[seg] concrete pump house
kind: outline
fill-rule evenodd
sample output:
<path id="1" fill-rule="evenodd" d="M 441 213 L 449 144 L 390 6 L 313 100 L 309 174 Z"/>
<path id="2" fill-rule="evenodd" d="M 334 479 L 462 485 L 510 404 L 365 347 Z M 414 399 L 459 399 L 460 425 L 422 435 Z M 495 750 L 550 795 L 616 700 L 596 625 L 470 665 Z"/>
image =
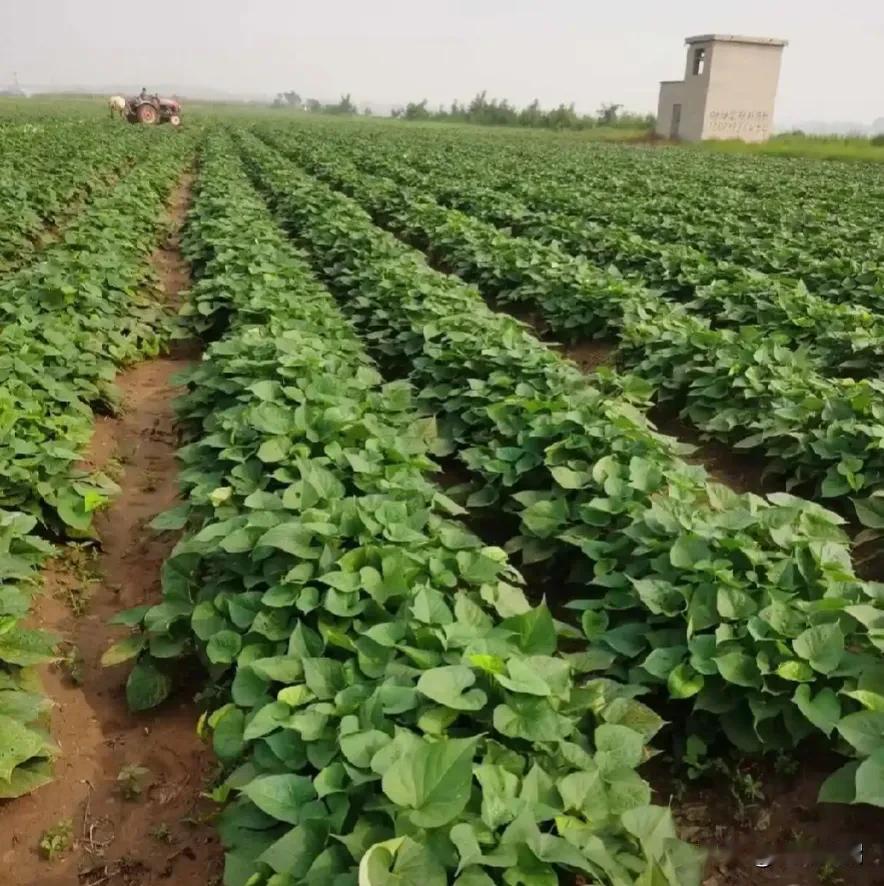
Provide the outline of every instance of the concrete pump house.
<path id="1" fill-rule="evenodd" d="M 705 139 L 741 139 L 748 142 L 766 141 L 771 133 L 774 108 L 783 51 L 788 42 L 781 39 L 732 35 L 708 34 L 686 38 L 687 54 L 684 80 L 662 81 L 659 96 L 656 133 L 662 137 L 687 141 L 699 141 Z"/>

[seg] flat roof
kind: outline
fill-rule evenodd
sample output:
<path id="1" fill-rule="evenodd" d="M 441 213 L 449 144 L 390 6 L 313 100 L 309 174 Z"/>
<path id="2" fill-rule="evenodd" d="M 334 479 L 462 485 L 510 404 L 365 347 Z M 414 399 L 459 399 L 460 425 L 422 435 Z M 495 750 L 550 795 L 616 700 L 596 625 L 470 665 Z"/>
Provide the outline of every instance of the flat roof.
<path id="1" fill-rule="evenodd" d="M 723 42 L 778 46 L 787 46 L 789 41 L 777 38 L 756 37 L 740 35 L 724 34 L 706 34 L 688 37 L 684 40 L 686 44 L 713 42 Z"/>

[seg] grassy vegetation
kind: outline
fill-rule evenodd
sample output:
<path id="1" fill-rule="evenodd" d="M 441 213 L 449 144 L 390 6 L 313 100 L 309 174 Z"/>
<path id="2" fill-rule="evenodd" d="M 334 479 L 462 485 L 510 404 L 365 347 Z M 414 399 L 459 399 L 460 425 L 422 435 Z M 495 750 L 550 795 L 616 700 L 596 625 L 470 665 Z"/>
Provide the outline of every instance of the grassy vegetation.
<path id="1" fill-rule="evenodd" d="M 634 128 L 599 126 L 581 131 L 580 135 L 586 139 L 592 141 L 617 142 L 635 142 L 646 141 L 652 137 L 652 131 L 646 128 Z"/>
<path id="2" fill-rule="evenodd" d="M 884 144 L 875 144 L 868 138 L 857 136 L 814 136 L 790 134 L 782 134 L 763 144 L 749 144 L 738 140 L 720 141 L 709 141 L 702 143 L 702 149 L 734 154 L 760 154 L 787 157 L 799 157 L 812 159 L 877 162 L 884 162 Z"/>
<path id="3" fill-rule="evenodd" d="M 498 136 L 502 142 L 520 137 L 535 138 L 540 141 L 547 141 L 550 137 L 580 141 L 628 142 L 645 141 L 652 137 L 651 131 L 645 127 L 609 126 L 601 125 L 578 129 L 557 129 L 512 125 L 498 126 L 463 122 L 435 121 L 404 121 L 390 117 L 352 118 L 354 122 L 363 121 L 374 123 L 383 122 L 392 127 L 413 130 L 422 130 L 426 132 L 459 131 L 467 135 L 484 138 Z M 274 119 L 284 120 L 290 112 L 276 112 Z M 341 119 L 328 115 L 330 122 Z M 303 114 L 315 120 L 316 114 Z"/>

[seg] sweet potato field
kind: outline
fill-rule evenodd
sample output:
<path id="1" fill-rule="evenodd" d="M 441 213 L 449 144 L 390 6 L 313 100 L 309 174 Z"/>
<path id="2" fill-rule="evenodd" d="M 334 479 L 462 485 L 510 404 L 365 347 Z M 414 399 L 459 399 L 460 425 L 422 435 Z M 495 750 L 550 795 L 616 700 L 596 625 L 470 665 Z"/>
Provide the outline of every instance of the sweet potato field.
<path id="1" fill-rule="evenodd" d="M 65 634 L 45 630 L 40 579 L 58 550 L 103 550 L 128 486 L 94 455 L 96 422 L 127 413 L 114 376 L 189 342 L 173 410 L 178 499 L 131 528 L 132 570 L 148 574 L 143 590 L 105 599 L 114 615 L 101 655 L 121 717 L 146 731 L 130 748 L 145 756 L 171 707 L 193 722 L 209 772 L 188 788 L 203 830 L 178 832 L 166 869 L 147 853 L 135 871 L 110 840 L 98 861 L 75 858 L 85 839 L 75 834 L 68 849 L 71 883 L 222 883 L 226 886 L 446 884 L 677 886 L 759 883 L 879 883 L 884 775 L 884 589 L 880 533 L 884 526 L 884 243 L 874 217 L 884 183 L 878 166 L 707 154 L 693 149 L 601 146 L 573 136 L 258 114 L 197 118 L 179 133 L 65 118 L 0 121 L 0 257 L 3 579 L 0 589 L 0 797 L 0 829 L 16 827 L 17 808 L 64 779 L 53 694 L 39 684 L 64 659 Z M 188 265 L 189 285 L 156 286 L 160 247 Z M 138 558 L 148 538 L 163 544 L 162 566 Z M 160 786 L 146 790 L 148 803 L 169 803 Z M 186 183 L 179 221 L 168 207 Z"/>

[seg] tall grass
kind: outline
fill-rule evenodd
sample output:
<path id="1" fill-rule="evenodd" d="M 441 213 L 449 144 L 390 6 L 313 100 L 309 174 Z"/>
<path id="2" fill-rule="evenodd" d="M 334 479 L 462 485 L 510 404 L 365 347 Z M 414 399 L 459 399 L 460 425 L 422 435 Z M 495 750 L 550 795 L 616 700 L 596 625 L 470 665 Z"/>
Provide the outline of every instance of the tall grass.
<path id="1" fill-rule="evenodd" d="M 877 143 L 871 139 L 859 136 L 812 136 L 792 133 L 775 136 L 766 143 L 752 144 L 739 141 L 707 141 L 702 143 L 699 149 L 736 154 L 759 154 L 790 157 L 802 157 L 826 160 L 880 162 L 884 161 L 884 143 Z"/>

